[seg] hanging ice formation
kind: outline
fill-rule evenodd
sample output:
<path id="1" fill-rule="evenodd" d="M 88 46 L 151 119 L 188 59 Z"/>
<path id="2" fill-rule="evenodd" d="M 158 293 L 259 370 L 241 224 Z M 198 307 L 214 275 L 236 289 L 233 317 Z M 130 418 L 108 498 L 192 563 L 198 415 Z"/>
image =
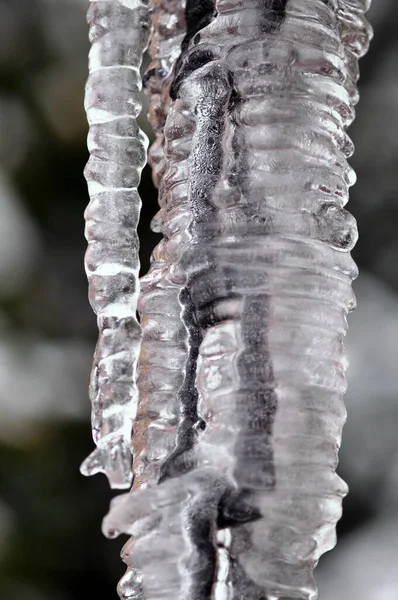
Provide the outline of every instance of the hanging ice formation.
<path id="1" fill-rule="evenodd" d="M 99 448 L 88 463 L 90 472 L 106 471 L 114 486 L 128 485 L 131 477 L 128 455 L 131 421 L 135 479 L 132 491 L 115 499 L 102 527 L 109 537 L 122 532 L 134 535 L 121 554 L 129 568 L 119 585 L 120 598 L 147 600 L 314 600 L 317 594 L 312 572 L 322 554 L 335 545 L 335 527 L 347 489 L 335 471 L 344 419 L 346 314 L 356 306 L 350 284 L 358 272 L 349 254 L 357 238 L 355 219 L 344 209 L 355 176 L 347 161 L 354 148 L 345 131 L 353 119 L 357 96 L 358 58 L 366 52 L 372 32 L 364 16 L 371 0 L 187 0 L 153 0 L 149 4 L 153 25 L 150 67 L 144 82 L 151 99 L 150 118 L 157 138 L 150 158 L 159 192 L 160 210 L 153 224 L 164 236 L 154 252 L 149 273 L 142 280 L 138 307 L 142 329 L 141 349 L 135 311 L 138 260 L 135 228 L 140 203 L 136 191 L 146 145 L 134 122 L 138 109 L 138 68 L 148 35 L 147 7 L 137 0 L 91 2 L 91 55 L 87 99 L 92 157 L 87 170 L 91 199 L 87 212 L 89 249 L 87 259 L 91 299 L 99 319 L 100 336 L 94 362 L 92 392 L 94 438 Z"/>
<path id="2" fill-rule="evenodd" d="M 141 171 L 146 161 L 147 138 L 138 128 L 136 119 L 141 109 L 139 94 L 141 88 L 140 65 L 149 39 L 150 23 L 147 5 L 139 0 L 95 0 L 90 2 L 88 16 L 91 46 L 85 104 L 89 125 L 88 147 L 91 155 L 85 171 L 91 200 L 85 212 L 88 246 L 85 263 L 89 284 L 89 298 L 98 320 L 99 337 L 95 353 L 90 386 L 93 437 L 97 447 L 81 466 L 83 474 L 106 473 L 113 489 L 130 487 L 132 477 L 130 443 L 133 418 L 136 412 L 138 397 L 136 371 L 141 334 L 136 315 L 137 306 L 139 265 L 137 227 L 141 203 L 137 190 Z"/>

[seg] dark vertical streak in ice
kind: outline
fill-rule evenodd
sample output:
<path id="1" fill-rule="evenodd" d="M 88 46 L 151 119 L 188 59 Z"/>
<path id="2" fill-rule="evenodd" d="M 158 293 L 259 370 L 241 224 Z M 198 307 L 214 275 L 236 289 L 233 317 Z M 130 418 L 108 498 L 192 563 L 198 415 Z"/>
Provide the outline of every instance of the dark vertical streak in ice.
<path id="1" fill-rule="evenodd" d="M 223 163 L 223 141 L 230 90 L 227 72 L 219 63 L 213 62 L 191 77 L 192 93 L 191 100 L 196 117 L 196 130 L 194 135 L 190 161 L 189 197 L 192 219 L 189 228 L 191 236 L 191 247 L 183 258 L 184 270 L 188 275 L 199 271 L 199 277 L 207 277 L 212 268 L 214 260 L 211 255 L 211 241 L 216 233 L 218 212 L 213 200 L 214 189 L 220 179 Z M 189 509 L 189 534 L 192 550 L 188 568 L 191 578 L 190 598 L 194 600 L 205 600 L 210 599 L 216 574 L 217 557 L 216 542 L 216 528 L 218 505 L 222 490 L 211 481 L 207 481 L 198 496 L 194 498 Z M 191 286 L 191 276 L 187 280 L 187 294 L 191 296 L 196 315 L 199 300 Z M 191 389 L 191 400 L 197 402 L 197 391 Z M 204 331 L 200 326 L 196 339 L 202 338 Z M 191 320 L 191 326 L 196 321 L 196 317 Z M 184 93 L 191 93 L 184 87 Z"/>
<path id="2" fill-rule="evenodd" d="M 235 475 L 239 486 L 246 477 L 246 464 L 258 465 L 250 472 L 256 472 L 256 481 L 247 480 L 242 488 L 263 486 L 269 489 L 275 486 L 275 473 L 272 446 L 272 426 L 274 421 L 277 405 L 272 366 L 267 337 L 267 324 L 269 320 L 269 298 L 265 295 L 247 296 L 243 302 L 243 308 L 241 318 L 241 327 L 244 349 L 238 360 L 238 370 L 240 375 L 242 400 L 239 409 L 242 420 L 242 430 L 246 432 L 240 438 L 236 452 L 238 471 Z M 250 197 L 249 180 L 250 168 L 248 158 L 248 150 L 243 131 L 239 127 L 239 112 L 242 100 L 234 82 L 230 80 L 234 91 L 232 96 L 233 102 L 230 118 L 235 127 L 235 134 L 232 141 L 234 164 L 230 179 L 230 185 L 238 189 L 248 231 L 250 235 L 256 210 Z M 284 20 L 286 7 L 288 0 L 266 0 L 261 3 L 260 27 L 262 32 L 270 33 L 279 30 Z M 265 236 L 270 233 L 266 223 L 262 223 L 255 233 Z M 253 445 L 253 436 L 262 432 L 262 441 L 259 445 L 257 437 Z M 266 204 L 266 189 L 262 201 Z"/>
<path id="3" fill-rule="evenodd" d="M 192 39 L 196 44 L 200 39 L 200 35 L 199 31 L 208 25 L 216 16 L 215 5 L 215 0 L 187 0 L 185 12 L 186 30 L 187 32 L 181 44 L 181 53 L 175 64 L 174 71 L 174 78 L 169 91 L 170 96 L 174 101 L 178 94 L 178 90 L 181 83 L 188 75 L 201 66 L 214 59 L 214 55 L 210 51 L 202 50 L 195 54 L 189 56 L 189 65 L 184 65 L 185 59 Z"/>
<path id="4" fill-rule="evenodd" d="M 243 488 L 266 489 L 272 489 L 275 484 L 275 478 L 272 445 L 272 428 L 275 416 L 277 404 L 271 360 L 268 347 L 267 324 L 269 317 L 269 298 L 265 295 L 253 295 L 245 299 L 243 313 L 241 319 L 241 327 L 244 349 L 238 360 L 238 370 L 241 382 L 239 412 L 242 432 L 235 450 L 237 462 L 235 477 L 237 481 Z M 246 465 L 251 465 L 249 470 Z"/>
<path id="5" fill-rule="evenodd" d="M 192 450 L 196 437 L 197 407 L 198 395 L 195 386 L 195 374 L 200 342 L 206 330 L 221 319 L 217 315 L 217 305 L 221 300 L 233 297 L 238 274 L 218 265 L 211 251 L 212 241 L 219 236 L 222 217 L 214 202 L 213 194 L 226 160 L 223 136 L 226 124 L 236 130 L 232 140 L 233 161 L 228 175 L 229 185 L 238 192 L 240 208 L 250 235 L 267 235 L 267 223 L 253 223 L 253 200 L 250 196 L 248 176 L 250 169 L 244 133 L 239 125 L 239 112 L 242 101 L 232 73 L 223 67 L 211 49 L 190 47 L 191 41 L 214 18 L 214 2 L 199 3 L 188 0 L 186 8 L 187 33 L 181 47 L 181 54 L 175 65 L 174 78 L 170 88 L 170 97 L 175 100 L 188 77 L 193 88 L 196 122 L 196 130 L 191 156 L 189 196 L 192 213 L 191 232 L 193 245 L 183 258 L 184 270 L 191 275 L 180 295 L 183 310 L 182 317 L 189 333 L 189 352 L 184 383 L 179 392 L 181 413 L 176 450 L 163 466 L 159 481 L 187 472 L 194 467 Z M 238 527 L 261 517 L 252 500 L 253 489 L 273 489 L 275 482 L 272 443 L 272 430 L 277 404 L 271 360 L 268 345 L 267 325 L 269 317 L 269 298 L 264 294 L 245 297 L 240 318 L 243 348 L 237 366 L 241 383 L 238 396 L 236 421 L 240 431 L 235 448 L 236 464 L 234 476 L 239 488 L 226 490 L 220 497 L 219 490 L 210 492 L 205 504 L 211 504 L 211 493 L 218 509 L 213 513 L 205 508 L 203 496 L 193 500 L 187 517 L 194 558 L 188 568 L 193 586 L 190 598 L 201 600 L 210 596 L 215 574 L 216 556 L 214 528 L 231 527 L 240 530 L 231 550 L 230 578 L 235 591 L 250 592 L 254 598 L 262 599 L 262 591 L 249 580 L 233 552 L 240 554 L 246 545 L 250 549 L 250 531 Z M 260 2 L 257 26 L 262 33 L 275 33 L 284 21 L 287 0 Z M 203 289 L 210 291 L 208 303 Z"/>
<path id="6" fill-rule="evenodd" d="M 194 466 L 193 461 L 192 451 L 197 435 L 195 425 L 198 421 L 197 405 L 198 401 L 198 393 L 195 386 L 196 367 L 200 343 L 202 338 L 196 322 L 191 298 L 188 290 L 184 286 L 179 295 L 179 301 L 182 307 L 181 319 L 188 332 L 188 353 L 183 384 L 177 393 L 177 397 L 180 408 L 180 414 L 175 451 L 164 461 L 161 467 L 158 483 L 172 477 L 181 475 L 191 470 Z"/>
<path id="7" fill-rule="evenodd" d="M 215 539 L 216 535 L 216 522 L 218 494 L 211 487 L 211 485 L 207 485 L 203 493 L 196 496 L 190 505 L 188 513 L 186 516 L 189 523 L 188 534 L 192 550 L 186 565 L 188 571 L 191 575 L 191 579 L 189 593 L 189 600 L 210 600 L 212 597 L 212 592 L 215 579 L 217 562 L 217 555 Z"/>
<path id="8" fill-rule="evenodd" d="M 285 18 L 287 5 L 290 0 L 261 0 L 260 5 L 262 14 L 260 23 L 261 33 L 272 33 L 279 30 Z"/>
<path id="9" fill-rule="evenodd" d="M 272 438 L 272 432 L 277 406 L 277 399 L 268 339 L 268 324 L 270 316 L 270 298 L 266 295 L 252 295 L 244 298 L 240 320 L 243 349 L 239 356 L 237 365 L 240 383 L 239 398 L 237 405 L 241 432 L 235 447 L 236 463 L 234 477 L 239 487 L 234 494 L 226 493 L 219 507 L 219 525 L 231 528 L 232 542 L 229 554 L 229 580 L 232 587 L 234 600 L 242 599 L 248 597 L 254 600 L 265 600 L 264 591 L 249 578 L 239 559 L 251 548 L 251 531 L 243 525 L 256 520 L 262 516 L 255 507 L 255 489 L 272 490 L 275 486 L 275 471 Z M 244 132 L 239 125 L 239 112 L 243 101 L 235 84 L 231 81 L 233 89 L 230 118 L 235 128 L 235 133 L 232 140 L 233 158 L 233 167 L 229 177 L 229 184 L 238 191 L 249 234 L 264 236 L 271 233 L 268 229 L 267 223 L 254 223 L 256 208 L 254 199 L 250 197 L 249 180 L 249 151 L 245 139 Z M 285 17 L 287 0 L 274 0 L 273 2 L 265 1 L 259 23 L 262 33 L 275 33 L 281 26 Z M 260 200 L 266 204 L 267 190 L 264 190 L 264 197 Z"/>
<path id="10" fill-rule="evenodd" d="M 175 100 L 184 81 L 196 71 L 209 63 L 214 63 L 200 78 L 200 84 L 206 92 L 198 96 L 195 109 L 197 120 L 197 144 L 192 151 L 190 196 L 193 219 L 191 226 L 193 237 L 192 249 L 184 259 L 185 266 L 192 274 L 188 286 L 199 325 L 203 331 L 217 322 L 217 303 L 223 298 L 231 298 L 234 294 L 234 278 L 237 286 L 236 277 L 225 269 L 220 270 L 211 255 L 211 240 L 217 236 L 217 229 L 220 225 L 220 217 L 212 199 L 212 191 L 219 180 L 225 157 L 222 142 L 225 119 L 236 129 L 232 144 L 234 163 L 229 178 L 230 187 L 239 190 L 245 222 L 251 223 L 253 210 L 247 178 L 249 167 L 244 134 L 240 129 L 236 117 L 241 101 L 239 94 L 235 87 L 232 73 L 223 69 L 211 50 L 204 48 L 192 49 L 188 52 L 190 42 L 199 30 L 210 22 L 214 15 L 214 2 L 205 2 L 200 5 L 189 1 L 186 10 L 187 34 L 183 41 L 181 55 L 176 64 L 174 80 L 169 93 Z M 259 518 L 258 511 L 245 502 L 252 484 L 272 488 L 275 482 L 271 440 L 273 422 L 276 409 L 276 399 L 271 361 L 269 354 L 266 325 L 269 311 L 269 303 L 266 295 L 245 297 L 241 321 L 244 349 L 238 361 L 241 384 L 238 420 L 242 431 L 236 448 L 237 468 L 236 477 L 238 484 L 244 484 L 238 493 L 227 492 L 220 501 L 218 521 L 231 526 Z M 263 33 L 274 33 L 283 22 L 287 0 L 260 2 L 258 26 Z M 203 304 L 203 294 L 194 290 L 203 290 L 203 286 L 212 288 L 217 280 L 220 294 L 214 295 L 210 302 Z M 246 479 L 247 460 L 254 464 L 251 473 L 256 472 L 256 482 Z M 184 388 L 196 402 L 198 393 L 192 387 L 184 384 Z M 261 434 L 262 444 L 253 435 Z M 174 458 L 181 455 L 182 450 L 177 449 Z M 245 506 L 245 516 L 242 516 L 242 502 Z M 181 297 L 189 297 L 185 290 Z M 261 235 L 267 234 L 262 227 Z M 193 445 L 191 436 L 189 448 Z M 199 264 L 207 265 L 200 269 Z M 232 284 L 227 283 L 231 276 Z"/>
<path id="11" fill-rule="evenodd" d="M 185 13 L 187 33 L 182 44 L 182 52 L 188 47 L 190 41 L 198 32 L 209 24 L 216 15 L 215 4 L 215 0 L 187 0 L 186 5 Z"/>

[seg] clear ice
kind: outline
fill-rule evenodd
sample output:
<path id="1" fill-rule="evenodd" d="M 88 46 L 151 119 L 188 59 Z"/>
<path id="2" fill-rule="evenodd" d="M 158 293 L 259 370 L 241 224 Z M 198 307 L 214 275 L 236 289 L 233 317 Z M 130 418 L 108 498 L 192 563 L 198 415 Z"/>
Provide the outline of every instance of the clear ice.
<path id="1" fill-rule="evenodd" d="M 136 186 L 145 152 L 125 154 L 117 164 L 117 179 L 113 167 L 98 169 L 96 152 L 89 167 L 95 227 L 88 242 L 103 249 L 98 267 L 88 268 L 94 308 L 99 314 L 101 334 L 95 364 L 107 366 L 92 386 L 95 439 L 104 457 L 101 470 L 108 470 L 113 454 L 127 456 L 131 421 L 133 417 L 134 484 L 130 493 L 116 497 L 102 526 L 109 538 L 123 532 L 133 535 L 121 553 L 128 568 L 117 589 L 122 600 L 314 600 L 318 597 L 313 571 L 321 555 L 336 544 L 335 527 L 347 487 L 335 472 L 346 413 L 343 401 L 348 363 L 344 347 L 348 313 L 356 306 L 351 284 L 358 271 L 350 255 L 357 238 L 356 221 L 344 208 L 356 176 L 347 161 L 354 149 L 345 129 L 353 122 L 357 100 L 358 60 L 366 51 L 373 32 L 365 18 L 368 0 L 186 0 L 153 0 L 149 6 L 153 24 L 150 67 L 143 80 L 151 101 L 149 116 L 157 137 L 150 156 L 161 209 L 152 224 L 164 237 L 153 253 L 150 272 L 142 279 L 138 308 L 142 330 L 141 350 L 135 315 L 137 280 L 123 292 L 133 333 L 116 314 L 111 328 L 103 326 L 102 313 L 121 305 L 119 282 L 126 271 L 112 269 L 124 260 L 123 235 L 135 237 L 128 247 L 136 247 L 137 199 L 133 224 L 123 216 L 128 201 L 96 203 L 99 175 L 108 182 L 131 177 Z M 135 65 L 146 44 L 148 25 L 137 17 L 147 13 L 139 1 L 122 3 L 133 20 Z M 127 102 L 119 82 L 106 80 L 102 91 L 114 104 Z M 100 128 L 95 147 L 124 151 L 122 142 L 108 147 L 107 131 Z M 121 28 L 119 42 L 123 56 L 127 20 L 113 22 Z M 138 130 L 129 130 L 133 144 L 146 147 Z M 120 392 L 119 358 L 128 372 Z M 94 94 L 94 116 L 103 100 Z M 115 221 L 104 216 L 111 206 Z M 99 2 L 92 5 L 115 6 L 120 3 Z"/>
<path id="2" fill-rule="evenodd" d="M 142 169 L 146 162 L 147 138 L 139 129 L 136 119 L 141 109 L 139 93 L 142 86 L 140 67 L 149 38 L 150 22 L 147 6 L 139 0 L 98 0 L 90 2 L 88 16 L 91 46 L 89 61 L 89 76 L 86 89 L 85 105 L 89 126 L 88 144 L 90 156 L 85 172 L 91 200 L 85 212 L 87 247 L 85 264 L 89 285 L 89 299 L 98 320 L 99 336 L 95 352 L 90 385 L 90 397 L 92 404 L 92 428 L 94 441 L 97 447 L 82 464 L 81 471 L 86 475 L 105 472 L 112 488 L 128 488 L 132 483 L 131 446 L 132 421 L 137 411 L 138 395 L 136 373 L 141 336 L 141 332 L 136 313 L 137 309 L 139 264 L 137 227 L 141 204 L 137 189 Z"/>

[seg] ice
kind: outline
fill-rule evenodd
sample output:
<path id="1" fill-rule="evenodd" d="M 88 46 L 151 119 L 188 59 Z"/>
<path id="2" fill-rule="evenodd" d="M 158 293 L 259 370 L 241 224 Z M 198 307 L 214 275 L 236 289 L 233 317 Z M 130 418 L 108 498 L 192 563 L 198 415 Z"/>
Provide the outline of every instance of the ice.
<path id="1" fill-rule="evenodd" d="M 164 127 L 170 106 L 169 88 L 171 83 L 173 66 L 180 53 L 180 47 L 185 31 L 185 0 L 149 0 L 149 7 L 153 12 L 153 31 L 149 48 L 151 61 L 144 76 L 145 86 L 149 99 L 148 119 L 155 135 L 155 139 L 149 150 L 148 160 L 152 168 L 152 174 L 155 185 L 158 187 L 166 167 L 164 153 Z"/>
<path id="2" fill-rule="evenodd" d="M 122 557 L 128 566 L 127 573 L 118 586 L 123 598 L 135 597 L 130 592 L 137 588 L 136 584 L 142 573 L 143 597 L 148 599 L 181 600 L 188 598 L 208 598 L 211 591 L 216 569 L 216 551 L 208 533 L 213 533 L 218 501 L 224 490 L 224 486 L 214 469 L 203 468 L 174 479 L 169 479 L 161 485 L 150 487 L 117 497 L 112 501 L 110 510 L 103 522 L 103 531 L 108 538 L 123 533 L 129 533 L 134 536 L 124 547 Z"/>
<path id="3" fill-rule="evenodd" d="M 142 169 L 146 161 L 147 138 L 139 129 L 135 120 L 141 110 L 139 69 L 148 40 L 150 27 L 147 5 L 141 1 L 101 0 L 91 3 L 88 15 L 91 46 L 85 105 L 90 128 L 88 142 L 91 155 L 85 171 L 91 200 L 85 214 L 88 245 L 85 262 L 89 285 L 89 300 L 98 318 L 99 338 L 95 352 L 90 389 L 93 435 L 97 448 L 80 467 L 84 475 L 105 472 L 113 488 L 128 488 L 132 481 L 131 454 L 130 450 L 132 421 L 137 409 L 137 395 L 136 372 L 141 334 L 136 315 L 139 286 L 138 279 L 139 267 L 137 227 L 141 203 L 137 190 Z"/>
<path id="4" fill-rule="evenodd" d="M 264 598 L 314 600 L 318 596 L 313 571 L 321 555 L 336 544 L 335 528 L 348 487 L 336 473 L 342 428 L 347 414 L 343 401 L 348 363 L 344 344 L 348 314 L 356 305 L 351 285 L 358 272 L 349 253 L 357 240 L 356 220 L 343 208 L 356 176 L 347 161 L 354 148 L 345 131 L 354 119 L 357 100 L 358 58 L 366 52 L 372 33 L 364 14 L 370 2 L 351 0 L 294 0 L 263 3 L 256 0 L 209 0 L 199 5 L 188 0 L 185 11 L 186 33 L 171 71 L 181 14 L 170 17 L 175 2 L 153 12 L 156 41 L 171 43 L 154 54 L 157 69 L 164 58 L 167 76 L 150 74 L 148 90 L 156 96 L 158 112 L 151 116 L 165 154 L 153 154 L 161 208 L 154 225 L 165 236 L 154 253 L 150 273 L 145 277 L 139 306 L 144 335 L 138 362 L 139 396 L 133 438 L 136 478 L 132 492 L 115 500 L 104 522 L 104 531 L 110 538 L 122 532 L 134 535 L 123 557 L 129 568 L 118 588 L 122 598 L 168 599 L 213 598 L 215 591 L 234 600 Z M 114 169 L 104 173 L 102 155 L 92 169 L 94 183 L 105 193 L 120 181 L 120 195 L 137 184 L 137 178 L 121 155 Z M 115 102 L 123 113 L 123 126 L 137 115 L 124 94 L 138 74 L 124 68 Z M 109 101 L 101 96 L 104 72 L 98 69 L 89 103 L 95 105 L 104 128 L 115 124 L 106 118 Z M 90 267 L 94 279 L 113 272 L 120 250 L 116 248 L 105 270 L 94 252 Z M 112 347 L 118 327 L 117 316 L 106 312 L 105 352 Z M 119 452 L 108 432 L 116 429 L 101 422 L 102 411 L 94 411 L 93 422 L 115 452 Z M 122 154 L 124 146 L 113 131 L 109 147 Z M 118 388 L 110 381 L 104 400 L 120 397 Z M 118 354 L 127 362 L 125 351 L 133 341 L 126 335 Z M 130 265 L 125 263 L 123 273 L 127 277 Z M 122 304 L 134 308 L 127 297 Z M 140 153 L 129 146 L 132 157 Z"/>

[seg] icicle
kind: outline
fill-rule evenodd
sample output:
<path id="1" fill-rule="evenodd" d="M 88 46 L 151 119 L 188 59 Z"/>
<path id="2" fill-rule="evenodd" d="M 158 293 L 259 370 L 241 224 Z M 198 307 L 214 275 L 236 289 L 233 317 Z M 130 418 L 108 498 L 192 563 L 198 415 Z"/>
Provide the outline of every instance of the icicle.
<path id="1" fill-rule="evenodd" d="M 186 141 L 192 132 L 192 119 L 187 119 L 182 111 L 177 111 L 175 119 L 168 123 L 169 142 L 165 158 L 171 172 L 177 172 L 179 177 L 169 177 L 169 185 L 160 189 L 159 202 L 163 208 L 155 219 L 164 237 L 152 254 L 150 271 L 141 280 L 141 291 L 138 308 L 141 320 L 143 336 L 138 368 L 139 405 L 134 427 L 136 434 L 133 439 L 135 486 L 136 488 L 157 482 L 162 464 L 173 451 L 177 434 L 176 427 L 180 408 L 177 393 L 183 381 L 183 373 L 187 357 L 187 331 L 181 319 L 181 307 L 178 299 L 181 289 L 181 279 L 175 266 L 180 244 L 180 232 L 186 227 L 187 217 L 182 209 L 165 230 L 162 214 L 173 209 L 175 202 L 167 190 L 172 186 L 179 203 L 183 202 L 187 186 L 178 184 L 188 178 L 188 165 L 180 149 L 182 144 L 180 125 L 185 126 Z M 156 145 L 163 138 L 171 71 L 178 55 L 177 51 L 183 35 L 184 15 L 182 7 L 174 1 L 170 3 L 152 0 L 151 6 L 153 13 L 154 33 L 150 47 L 153 60 L 146 75 L 149 84 L 147 90 L 151 90 L 149 116 L 158 138 Z M 174 150 L 173 129 L 176 133 L 178 152 Z"/>
<path id="2" fill-rule="evenodd" d="M 356 306 L 350 283 L 358 272 L 349 254 L 357 239 L 355 219 L 344 210 L 355 176 L 347 161 L 354 147 L 344 131 L 354 118 L 358 57 L 365 51 L 371 32 L 362 14 L 369 3 L 358 0 L 220 0 L 203 2 L 204 14 L 192 0 L 186 2 L 186 24 L 194 13 L 202 19 L 199 33 L 185 39 L 170 90 L 173 103 L 165 130 L 166 148 L 172 152 L 160 187 L 165 199 L 161 222 L 166 239 L 159 250 L 158 261 L 165 260 L 180 288 L 181 317 L 188 333 L 184 380 L 177 397 L 181 407 L 176 450 L 162 466 L 166 473 L 159 483 L 117 498 L 104 522 L 104 532 L 111 537 L 122 531 L 134 535 L 132 565 L 142 570 L 142 593 L 145 600 L 212 600 L 221 592 L 231 600 L 288 599 L 316 600 L 317 592 L 312 572 L 322 554 L 335 545 L 335 528 L 347 488 L 335 472 L 345 412 L 342 397 L 346 388 L 345 372 L 347 364 L 343 343 L 347 328 L 346 314 Z M 216 561 L 222 551 L 227 567 Z"/>
<path id="3" fill-rule="evenodd" d="M 189 473 L 178 478 L 178 486 L 172 478 L 156 487 L 143 488 L 132 493 L 119 496 L 112 501 L 110 513 L 104 518 L 103 531 L 107 537 L 115 537 L 123 531 L 134 536 L 125 546 L 121 556 L 131 569 L 124 583 L 121 598 L 134 598 L 134 595 L 128 595 L 128 585 L 134 588 L 129 582 L 134 574 L 134 570 L 137 566 L 142 573 L 143 598 L 148 599 L 172 598 L 178 600 L 209 598 L 215 573 L 215 561 L 213 545 L 210 539 L 216 533 L 217 500 L 223 491 L 223 483 L 214 469 L 205 468 L 198 472 Z"/>
<path id="4" fill-rule="evenodd" d="M 164 149 L 164 136 L 163 131 L 170 105 L 169 89 L 172 79 L 174 65 L 180 53 L 180 48 L 185 32 L 185 0 L 149 0 L 149 6 L 152 12 L 153 33 L 149 49 L 151 58 L 151 62 L 144 76 L 145 88 L 150 101 L 148 114 L 148 118 L 156 137 L 149 150 L 148 158 L 151 166 L 154 183 L 158 187 L 165 170 Z"/>
<path id="5" fill-rule="evenodd" d="M 168 200 L 161 188 L 159 201 L 163 208 L 154 220 L 153 229 L 162 231 L 165 237 L 155 250 L 151 259 L 151 266 L 147 275 L 141 279 L 141 290 L 138 305 L 142 330 L 142 341 L 138 366 L 139 405 L 134 424 L 133 448 L 134 462 L 134 489 L 144 488 L 157 483 L 162 466 L 173 452 L 176 441 L 178 419 L 180 410 L 178 393 L 183 381 L 185 364 L 187 360 L 187 331 L 180 317 L 181 309 L 179 298 L 181 283 L 173 263 L 173 247 L 178 247 L 178 233 L 185 219 L 179 225 L 177 218 L 173 231 L 163 231 L 163 216 Z M 152 60 L 144 77 L 145 85 L 150 100 L 149 119 L 157 138 L 150 148 L 149 155 L 154 180 L 157 185 L 164 172 L 166 161 L 178 165 L 179 174 L 185 171 L 185 180 L 188 176 L 187 167 L 180 155 L 174 158 L 172 146 L 164 157 L 164 126 L 170 102 L 168 92 L 174 63 L 179 54 L 185 23 L 183 2 L 153 0 L 148 4 L 152 12 L 153 32 L 150 48 Z M 122 553 L 122 557 L 127 566 L 127 571 L 119 583 L 118 592 L 122 600 L 143 597 L 142 573 L 138 566 L 141 562 L 136 540 L 129 540 Z"/>
<path id="6" fill-rule="evenodd" d="M 343 130 L 353 119 L 352 101 L 343 87 L 351 77 L 343 60 L 336 13 L 322 2 L 289 1 L 285 14 L 281 2 L 274 4 L 278 11 L 261 12 L 256 2 L 217 2 L 218 17 L 200 36 L 208 57 L 224 57 L 236 95 L 224 139 L 224 148 L 234 150 L 234 158 L 225 155 L 226 167 L 215 192 L 194 203 L 196 231 L 201 231 L 203 243 L 195 248 L 196 256 L 206 252 L 212 268 L 196 269 L 192 260 L 189 288 L 198 310 L 205 314 L 208 306 L 222 323 L 207 329 L 201 346 L 198 377 L 201 413 L 207 424 L 196 448 L 201 464 L 220 466 L 245 497 L 252 514 L 241 503 L 231 511 L 228 496 L 220 506 L 221 515 L 228 506 L 231 598 L 289 597 L 316 598 L 312 572 L 321 554 L 335 545 L 334 526 L 341 513 L 341 499 L 347 488 L 334 472 L 345 413 L 343 402 L 346 361 L 342 341 L 346 331 L 345 314 L 355 305 L 349 282 L 357 271 L 348 253 L 357 239 L 355 220 L 342 208 L 355 177 L 345 161 L 352 148 Z M 205 130 L 213 133 L 215 120 L 207 110 L 209 121 L 202 134 L 202 157 L 209 155 Z M 223 34 L 235 26 L 234 45 L 229 52 Z M 179 97 L 194 85 L 194 75 L 188 76 Z M 197 79 L 204 82 L 208 65 L 197 71 Z M 254 26 L 266 15 L 262 31 Z M 191 51 L 197 61 L 200 45 Z M 189 53 L 184 67 L 189 74 Z"/>
<path id="7" fill-rule="evenodd" d="M 141 109 L 139 94 L 141 87 L 140 67 L 143 53 L 147 45 L 150 28 L 147 5 L 139 0 L 99 0 L 90 2 L 89 17 L 91 47 L 85 105 L 90 127 L 88 144 L 91 155 L 85 171 L 91 199 L 85 214 L 88 245 L 85 264 L 88 278 L 90 303 L 98 316 L 99 337 L 95 353 L 90 387 L 93 437 L 98 448 L 86 459 L 81 468 L 83 475 L 105 472 L 113 488 L 126 488 L 131 484 L 132 478 L 130 444 L 132 420 L 136 413 L 137 393 L 135 377 L 140 341 L 140 328 L 136 318 L 139 267 L 137 227 L 141 203 L 137 190 L 141 171 L 146 161 L 147 138 L 138 128 L 136 119 Z"/>

